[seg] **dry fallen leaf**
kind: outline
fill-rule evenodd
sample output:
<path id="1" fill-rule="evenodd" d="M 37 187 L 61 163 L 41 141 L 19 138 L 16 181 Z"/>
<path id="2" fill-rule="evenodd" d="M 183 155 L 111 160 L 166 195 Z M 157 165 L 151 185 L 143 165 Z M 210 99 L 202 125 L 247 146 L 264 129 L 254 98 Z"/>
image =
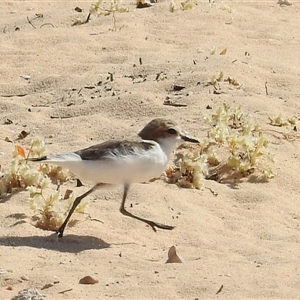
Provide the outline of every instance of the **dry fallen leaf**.
<path id="1" fill-rule="evenodd" d="M 24 148 L 20 146 L 16 146 L 16 149 L 19 155 L 25 158 L 25 152 Z"/>
<path id="2" fill-rule="evenodd" d="M 220 55 L 225 55 L 227 52 L 227 48 L 224 48 L 220 53 Z"/>
<path id="3" fill-rule="evenodd" d="M 71 193 L 72 195 L 73 190 L 67 189 L 65 192 L 63 200 L 64 199 L 65 200 L 70 198 Z"/>
<path id="4" fill-rule="evenodd" d="M 82 12 L 82 8 L 81 8 L 77 6 L 77 8 L 76 6 L 74 10 L 77 12 Z"/>
<path id="5" fill-rule="evenodd" d="M 19 134 L 17 139 L 15 140 L 20 140 L 26 138 L 30 133 L 31 132 L 27 132 L 23 130 L 24 131 L 19 132 L 21 133 Z"/>
<path id="6" fill-rule="evenodd" d="M 79 280 L 79 284 L 95 284 L 99 282 L 98 280 L 93 278 L 94 277 L 88 276 L 86 276 L 84 277 Z"/>
<path id="7" fill-rule="evenodd" d="M 170 247 L 170 248 L 168 252 L 168 261 L 167 259 L 166 263 L 182 263 L 182 260 L 178 255 L 176 251 L 176 250 L 175 246 L 174 246 Z"/>

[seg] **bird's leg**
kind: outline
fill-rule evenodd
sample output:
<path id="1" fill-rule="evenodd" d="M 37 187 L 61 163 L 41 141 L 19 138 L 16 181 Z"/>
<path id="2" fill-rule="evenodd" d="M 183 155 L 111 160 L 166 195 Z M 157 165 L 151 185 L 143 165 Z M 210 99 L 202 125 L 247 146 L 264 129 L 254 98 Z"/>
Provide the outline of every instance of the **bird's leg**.
<path id="1" fill-rule="evenodd" d="M 98 188 L 101 184 L 96 184 L 89 190 L 83 194 L 79 196 L 75 199 L 71 208 L 65 220 L 58 230 L 56 231 L 58 235 L 58 237 L 63 237 L 63 235 L 66 225 L 67 227 L 68 222 L 76 208 L 80 203 L 82 199 L 83 199 Z"/>
<path id="2" fill-rule="evenodd" d="M 125 184 L 124 187 L 123 197 L 122 202 L 120 208 L 120 212 L 124 215 L 130 217 L 131 217 L 147 224 L 152 228 L 155 233 L 156 231 L 156 227 L 161 229 L 170 230 L 174 229 L 174 227 L 172 226 L 166 225 L 159 223 L 146 219 L 136 216 L 132 214 L 125 209 L 125 203 L 127 195 L 129 188 L 129 184 Z"/>

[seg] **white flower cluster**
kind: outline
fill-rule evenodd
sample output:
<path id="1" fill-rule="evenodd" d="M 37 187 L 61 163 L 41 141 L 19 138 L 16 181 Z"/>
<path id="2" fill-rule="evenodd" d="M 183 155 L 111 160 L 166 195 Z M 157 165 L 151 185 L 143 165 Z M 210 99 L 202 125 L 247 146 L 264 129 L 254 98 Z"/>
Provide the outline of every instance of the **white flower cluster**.
<path id="1" fill-rule="evenodd" d="M 171 168 L 166 171 L 167 178 L 169 183 L 175 183 L 182 187 L 200 189 L 202 186 L 205 178 L 208 174 L 208 154 L 200 154 L 200 149 L 195 149 L 191 148 L 189 149 L 182 149 L 177 152 L 175 162 L 175 167 Z"/>
<path id="2" fill-rule="evenodd" d="M 104 15 L 106 16 L 112 14 L 110 13 L 119 12 L 129 12 L 129 10 L 128 8 L 123 6 L 121 2 L 123 1 L 119 0 L 111 0 L 110 3 L 106 3 L 108 2 L 103 0 L 99 0 L 90 6 L 90 14 Z"/>
<path id="3" fill-rule="evenodd" d="M 44 176 L 41 172 L 27 164 L 27 160 L 29 155 L 35 156 L 39 156 L 45 151 L 44 142 L 41 138 L 35 138 L 31 143 L 30 149 L 29 149 L 27 157 L 26 157 L 24 148 L 20 146 L 15 146 L 13 153 L 13 158 L 8 169 L 4 170 L 0 175 L 0 196 L 5 194 L 10 193 L 16 188 L 25 188 L 31 185 L 39 186 Z"/>
<path id="4" fill-rule="evenodd" d="M 22 189 L 26 188 L 29 192 L 29 201 L 31 209 L 38 213 L 33 218 L 36 227 L 47 230 L 55 230 L 59 228 L 73 203 L 74 199 L 74 195 L 72 191 L 66 194 L 62 201 L 60 190 L 56 188 L 54 192 L 51 188 L 52 182 L 58 186 L 62 183 L 70 179 L 70 174 L 66 171 L 59 167 L 45 164 L 28 164 L 28 157 L 39 157 L 45 152 L 45 144 L 42 138 L 37 137 L 32 140 L 29 148 L 27 154 L 24 148 L 16 145 L 13 154 L 13 159 L 10 164 L 10 167 L 0 173 L 0 197 L 9 193 L 18 188 Z M 87 203 L 83 203 L 77 207 L 76 212 L 83 213 Z M 75 224 L 74 220 L 69 224 Z"/>
<path id="5" fill-rule="evenodd" d="M 253 118 L 243 113 L 240 107 L 232 110 L 228 104 L 223 104 L 211 118 L 205 118 L 213 128 L 208 133 L 208 137 L 215 142 L 216 142 L 219 147 L 224 146 L 229 151 L 229 155 L 227 158 L 227 166 L 234 169 L 236 172 L 240 172 L 246 175 L 248 175 L 259 169 L 258 159 L 264 157 L 271 161 L 273 160 L 271 156 L 266 150 L 269 142 L 265 136 L 264 136 L 260 127 Z M 275 175 L 270 169 L 267 173 L 263 166 L 261 172 L 267 180 Z"/>
<path id="6" fill-rule="evenodd" d="M 168 182 L 178 184 L 179 186 L 200 189 L 203 185 L 205 178 L 215 178 L 220 180 L 232 173 L 238 174 L 242 177 L 247 176 L 254 173 L 258 176 L 266 180 L 272 178 L 275 174 L 273 170 L 268 167 L 268 163 L 274 161 L 272 155 L 267 151 L 268 141 L 262 132 L 260 127 L 253 118 L 244 114 L 240 107 L 232 110 L 229 105 L 224 104 L 211 116 L 205 118 L 211 127 L 206 138 L 197 146 L 179 150 L 176 155 L 174 167 L 169 168 L 166 172 Z"/>

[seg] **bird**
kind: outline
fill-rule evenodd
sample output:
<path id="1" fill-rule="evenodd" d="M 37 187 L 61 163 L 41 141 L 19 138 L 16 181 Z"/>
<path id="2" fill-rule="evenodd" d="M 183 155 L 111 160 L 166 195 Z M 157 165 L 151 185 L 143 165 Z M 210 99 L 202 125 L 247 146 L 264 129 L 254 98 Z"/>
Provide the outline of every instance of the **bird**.
<path id="1" fill-rule="evenodd" d="M 167 166 L 171 155 L 174 150 L 184 142 L 199 143 L 197 139 L 189 137 L 174 121 L 163 118 L 156 118 L 149 122 L 135 137 L 120 139 L 112 139 L 75 152 L 66 152 L 54 155 L 44 156 L 37 158 L 31 158 L 30 161 L 56 165 L 68 169 L 73 173 L 81 180 L 90 181 L 94 182 L 94 186 L 84 193 L 75 199 L 64 221 L 57 231 L 58 237 L 63 237 L 65 229 L 73 213 L 82 200 L 97 189 L 106 188 L 112 186 L 123 185 L 123 195 L 121 205 L 119 210 L 124 215 L 148 224 L 155 232 L 157 228 L 171 231 L 174 227 L 149 220 L 135 215 L 126 210 L 125 203 L 130 186 L 134 183 L 146 182 L 161 175 L 165 170 Z"/>

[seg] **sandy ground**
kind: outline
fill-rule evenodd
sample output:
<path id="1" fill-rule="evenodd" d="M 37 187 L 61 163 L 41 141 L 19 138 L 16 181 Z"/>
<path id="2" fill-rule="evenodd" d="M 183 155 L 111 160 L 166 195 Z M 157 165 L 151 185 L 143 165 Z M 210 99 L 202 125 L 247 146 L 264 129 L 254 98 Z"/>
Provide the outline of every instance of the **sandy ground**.
<path id="1" fill-rule="evenodd" d="M 241 2 L 231 1 L 210 3 L 200 0 L 194 10 L 169 12 L 169 2 L 161 1 L 150 8 L 136 10 L 134 1 L 122 2 L 131 12 L 115 14 L 117 31 L 112 31 L 114 25 L 112 16 L 92 16 L 88 24 L 72 27 L 73 20 L 86 18 L 91 3 L 70 1 L 25 1 L 0 1 L 0 121 L 0 136 L 1 166 L 7 166 L 12 157 L 13 144 L 5 141 L 6 136 L 14 140 L 23 129 L 32 133 L 20 143 L 25 147 L 36 133 L 45 138 L 48 153 L 67 150 L 76 150 L 110 138 L 123 137 L 137 133 L 149 120 L 161 116 L 175 120 L 192 135 L 200 139 L 206 136 L 207 125 L 203 118 L 213 111 L 205 109 L 209 104 L 214 110 L 224 102 L 234 107 L 241 105 L 244 111 L 255 116 L 265 129 L 286 130 L 270 126 L 268 118 L 281 114 L 286 117 L 299 116 L 300 82 L 299 46 L 300 42 L 300 7 L 296 0 L 291 6 L 281 6 L 274 1 Z M 288 141 L 280 134 L 269 134 L 271 152 L 275 154 L 277 176 L 268 183 L 249 182 L 245 180 L 237 185 L 222 184 L 208 180 L 202 190 L 184 189 L 159 180 L 149 184 L 135 184 L 129 193 L 128 204 L 132 203 L 131 212 L 177 227 L 172 231 L 159 230 L 155 233 L 145 225 L 121 215 L 118 210 L 123 190 L 99 191 L 89 197 L 88 214 L 101 222 L 87 220 L 67 230 L 64 238 L 59 240 L 49 232 L 35 228 L 30 223 L 31 211 L 28 202 L 28 192 L 24 191 L 0 200 L 1 235 L 0 240 L 0 299 L 10 299 L 24 288 L 35 287 L 49 299 L 253 299 L 298 298 L 300 293 L 300 245 L 299 140 Z M 237 80 L 243 85 L 238 89 L 223 83 L 220 94 L 213 94 L 213 86 L 206 86 L 206 82 L 221 71 Z M 166 264 L 168 248 L 175 245 L 183 260 L 183 264 Z M 88 274 L 100 281 L 94 285 L 80 285 L 78 280 Z M 174 107 L 163 105 L 166 97 L 187 107 Z M 174 84 L 185 85 L 185 89 L 176 94 L 171 90 Z M 75 189 L 76 195 L 86 190 L 87 186 Z M 76 6 L 83 8 L 81 13 L 74 11 Z M 226 47 L 227 55 L 218 55 Z M 155 80 L 159 73 L 165 80 Z M 43 18 L 35 18 L 37 14 L 43 14 Z M 113 81 L 106 80 L 113 73 Z M 210 55 L 215 46 L 216 54 Z M 174 1 L 179 8 L 180 1 Z M 12 124 L 5 124 L 8 118 Z M 214 196 L 210 189 L 219 195 Z"/>

